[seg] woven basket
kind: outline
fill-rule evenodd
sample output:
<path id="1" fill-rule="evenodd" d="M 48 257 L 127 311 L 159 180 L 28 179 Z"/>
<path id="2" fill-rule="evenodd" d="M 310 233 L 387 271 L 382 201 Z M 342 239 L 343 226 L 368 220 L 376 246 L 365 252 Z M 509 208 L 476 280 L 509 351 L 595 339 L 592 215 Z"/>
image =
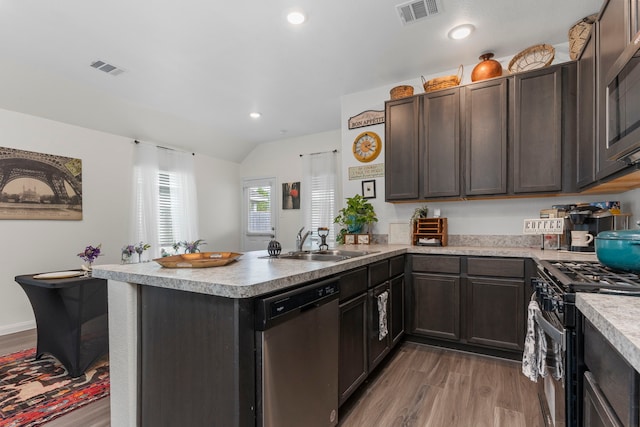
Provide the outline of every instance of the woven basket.
<path id="1" fill-rule="evenodd" d="M 553 46 L 545 44 L 538 44 L 530 47 L 520 52 L 511 59 L 508 66 L 508 71 L 512 74 L 525 71 L 529 71 L 549 66 L 553 61 L 555 54 L 555 49 Z"/>
<path id="2" fill-rule="evenodd" d="M 390 94 L 391 100 L 393 100 L 412 96 L 414 92 L 414 90 L 413 86 L 401 85 L 402 86 L 397 86 L 391 89 Z"/>
<path id="3" fill-rule="evenodd" d="M 597 18 L 597 14 L 593 14 L 584 18 L 572 26 L 568 31 L 569 41 L 569 54 L 571 60 L 576 60 L 584 45 L 590 33 L 593 24 Z"/>
<path id="4" fill-rule="evenodd" d="M 463 66 L 461 64 L 456 75 L 452 75 L 435 78 L 427 81 L 423 76 L 421 76 L 425 92 L 431 92 L 437 90 L 458 86 L 461 82 L 463 70 Z"/>

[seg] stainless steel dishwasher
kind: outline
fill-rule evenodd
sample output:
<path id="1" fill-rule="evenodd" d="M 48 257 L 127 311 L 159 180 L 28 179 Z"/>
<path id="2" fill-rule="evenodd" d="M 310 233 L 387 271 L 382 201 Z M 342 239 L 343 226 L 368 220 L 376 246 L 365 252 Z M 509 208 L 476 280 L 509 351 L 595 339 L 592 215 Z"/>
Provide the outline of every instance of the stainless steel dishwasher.
<path id="1" fill-rule="evenodd" d="M 330 279 L 284 293 L 258 300 L 257 313 L 257 406 L 258 426 L 271 427 L 322 427 L 338 425 L 338 354 L 339 336 L 338 279 Z"/>

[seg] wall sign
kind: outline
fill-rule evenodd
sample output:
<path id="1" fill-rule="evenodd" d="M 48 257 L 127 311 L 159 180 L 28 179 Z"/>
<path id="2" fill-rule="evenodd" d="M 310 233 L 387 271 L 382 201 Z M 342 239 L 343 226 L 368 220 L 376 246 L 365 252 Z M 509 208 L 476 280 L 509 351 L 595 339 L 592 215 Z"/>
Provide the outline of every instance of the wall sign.
<path id="1" fill-rule="evenodd" d="M 352 129 L 374 125 L 384 123 L 385 121 L 385 113 L 382 109 L 381 111 L 375 110 L 368 110 L 351 117 L 348 121 L 348 128 Z"/>
<path id="2" fill-rule="evenodd" d="M 349 176 L 349 180 L 354 180 L 380 177 L 384 177 L 384 163 L 379 163 L 377 164 L 372 164 L 360 166 L 350 167 L 348 169 Z"/>
<path id="3" fill-rule="evenodd" d="M 539 219 L 525 219 L 523 226 L 523 234 L 562 234 L 564 230 L 564 218 L 557 218 Z"/>

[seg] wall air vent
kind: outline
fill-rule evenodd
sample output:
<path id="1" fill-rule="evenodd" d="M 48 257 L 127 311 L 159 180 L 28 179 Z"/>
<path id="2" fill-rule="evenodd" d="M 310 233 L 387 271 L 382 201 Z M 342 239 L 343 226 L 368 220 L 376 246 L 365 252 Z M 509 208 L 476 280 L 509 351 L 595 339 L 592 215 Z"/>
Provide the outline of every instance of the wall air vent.
<path id="1" fill-rule="evenodd" d="M 110 75 L 115 76 L 122 74 L 126 70 L 100 60 L 96 60 L 91 63 L 90 66 L 96 69 L 104 72 Z"/>
<path id="2" fill-rule="evenodd" d="M 404 25 L 410 24 L 435 15 L 440 14 L 442 9 L 441 0 L 416 0 L 398 5 L 396 7 L 402 23 Z"/>

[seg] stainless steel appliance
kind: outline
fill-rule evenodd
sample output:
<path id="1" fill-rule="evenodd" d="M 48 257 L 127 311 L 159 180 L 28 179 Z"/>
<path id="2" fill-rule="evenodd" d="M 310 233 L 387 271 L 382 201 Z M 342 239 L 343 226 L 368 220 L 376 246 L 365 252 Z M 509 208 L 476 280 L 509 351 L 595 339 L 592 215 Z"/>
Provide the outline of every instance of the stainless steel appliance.
<path id="1" fill-rule="evenodd" d="M 319 282 L 299 289 L 258 300 L 257 319 L 258 407 L 258 426 L 271 427 L 296 427 L 300 426 L 317 427 L 336 426 L 338 419 L 338 355 L 339 335 L 338 278 Z"/>
<path id="2" fill-rule="evenodd" d="M 546 419 L 549 425 L 561 426 L 576 427 L 582 426 L 583 392 L 583 376 L 585 369 L 583 357 L 583 323 L 575 306 L 575 297 L 577 292 L 598 292 L 640 296 L 640 275 L 614 271 L 596 262 L 560 262 L 538 261 L 538 275 L 531 282 L 537 300 L 541 309 L 541 315 L 537 322 L 545 331 L 548 340 L 553 340 L 561 344 L 564 374 L 560 382 L 548 379 L 541 383 L 539 391 L 541 400 L 546 409 Z"/>
<path id="3" fill-rule="evenodd" d="M 614 64 L 606 77 L 608 82 L 606 99 L 607 143 L 606 156 L 611 160 L 619 160 L 632 164 L 640 162 L 640 105 L 637 101 L 640 97 L 640 31 L 633 39 Z"/>

